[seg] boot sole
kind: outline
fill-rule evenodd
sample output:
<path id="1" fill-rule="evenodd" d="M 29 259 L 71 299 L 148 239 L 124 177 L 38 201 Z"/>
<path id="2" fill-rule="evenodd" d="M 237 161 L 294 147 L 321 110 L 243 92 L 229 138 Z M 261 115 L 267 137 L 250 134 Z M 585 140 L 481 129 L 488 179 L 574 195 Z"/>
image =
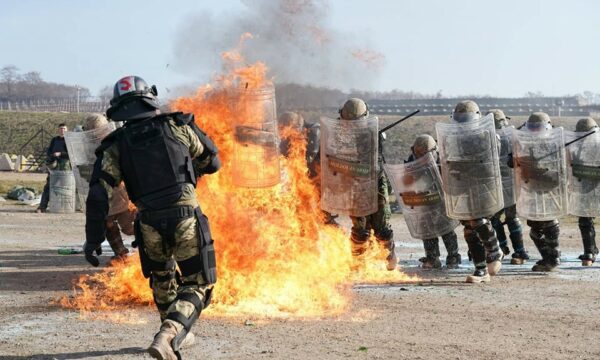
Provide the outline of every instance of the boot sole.
<path id="1" fill-rule="evenodd" d="M 514 265 L 523 265 L 526 261 L 525 259 L 517 258 L 512 258 L 511 260 L 511 264 Z"/>
<path id="2" fill-rule="evenodd" d="M 471 275 L 467 276 L 465 283 L 485 283 L 490 282 L 491 279 L 490 278 L 489 273 L 488 275 L 481 277 L 476 277 Z"/>
<path id="3" fill-rule="evenodd" d="M 500 271 L 502 267 L 502 263 L 501 260 L 503 259 L 500 259 L 487 264 L 487 266 L 488 272 L 490 276 L 494 276 L 498 274 Z"/>
<path id="4" fill-rule="evenodd" d="M 582 266 L 592 266 L 594 262 L 590 260 L 583 260 L 582 262 Z"/>
<path id="5" fill-rule="evenodd" d="M 151 347 L 147 349 L 148 354 L 152 357 L 152 358 L 160 360 L 167 360 L 176 359 L 176 356 L 172 357 L 169 357 L 167 356 L 159 350 L 155 348 Z"/>

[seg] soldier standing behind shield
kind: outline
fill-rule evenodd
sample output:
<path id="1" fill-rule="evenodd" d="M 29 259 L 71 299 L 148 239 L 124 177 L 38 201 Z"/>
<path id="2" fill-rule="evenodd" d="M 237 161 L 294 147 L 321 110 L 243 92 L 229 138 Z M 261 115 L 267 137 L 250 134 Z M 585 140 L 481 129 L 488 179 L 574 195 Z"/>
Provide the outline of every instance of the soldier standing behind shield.
<path id="1" fill-rule="evenodd" d="M 393 231 L 390 223 L 391 213 L 389 198 L 389 182 L 383 170 L 381 153 L 380 151 L 378 161 L 378 208 L 376 212 L 367 216 L 356 217 L 350 216 L 352 221 L 351 238 L 352 252 L 353 256 L 357 257 L 363 254 L 367 250 L 368 242 L 372 229 L 376 238 L 384 248 L 388 250 L 387 262 L 386 266 L 389 271 L 393 270 L 397 267 L 398 260 L 395 254 L 395 246 L 393 238 Z M 351 121 L 360 119 L 369 115 L 367 104 L 362 99 L 352 98 L 345 102 L 343 106 L 339 111 L 341 120 Z"/>
<path id="2" fill-rule="evenodd" d="M 596 261 L 596 257 L 599 251 L 596 245 L 595 237 L 594 218 L 590 216 L 580 216 L 578 220 L 578 224 L 582 238 L 584 253 L 578 257 L 582 262 L 582 266 L 590 266 Z M 595 130 L 597 133 L 599 128 L 595 120 L 591 118 L 583 118 L 577 122 L 575 131 L 580 134 L 584 132 L 589 132 Z M 592 162 L 600 153 L 596 152 L 595 154 L 591 151 L 583 152 L 583 154 L 588 155 L 584 157 L 578 152 L 572 150 L 572 163 L 581 163 Z M 590 179 L 582 179 L 578 179 L 581 186 L 582 180 L 586 181 L 585 184 L 590 187 L 596 187 L 600 186 L 598 183 L 600 181 L 598 178 Z M 588 188 L 583 191 L 593 192 L 593 189 Z M 600 204 L 596 204 L 596 209 L 600 208 Z M 593 197 L 589 197 L 588 201 L 592 201 Z"/>
<path id="3" fill-rule="evenodd" d="M 523 232 L 521 222 L 517 214 L 514 196 L 514 192 L 510 190 L 511 199 L 507 199 L 507 189 L 503 189 L 504 195 L 504 202 L 506 207 L 492 217 L 491 221 L 496 233 L 501 248 L 505 256 L 509 255 L 510 251 L 506 235 L 504 229 L 504 225 L 507 225 L 514 252 L 511 260 L 511 264 L 516 265 L 522 265 L 530 258 L 524 246 L 523 239 Z M 505 175 L 507 175 L 510 188 L 512 190 L 514 180 L 514 176 L 505 159 L 512 150 L 512 145 L 509 138 L 501 138 L 500 145 L 500 166 L 504 184 Z M 499 109 L 490 109 L 487 114 L 493 114 L 495 126 L 497 130 L 505 129 L 510 131 L 508 120 L 503 111 Z M 505 222 L 500 221 L 503 213 L 505 217 Z M 510 174 L 505 174 L 505 172 L 510 172 Z"/>
<path id="4" fill-rule="evenodd" d="M 516 184 L 523 183 L 517 187 L 519 191 L 517 202 L 518 211 L 527 219 L 527 224 L 530 228 L 530 236 L 543 258 L 532 267 L 532 271 L 539 271 L 546 272 L 553 271 L 560 263 L 559 235 L 560 233 L 559 222 L 557 218 L 546 220 L 549 215 L 541 213 L 546 210 L 551 217 L 553 212 L 543 205 L 547 203 L 556 203 L 560 189 L 562 180 L 566 185 L 566 179 L 561 179 L 564 175 L 560 169 L 549 166 L 542 162 L 549 155 L 554 155 L 558 158 L 560 151 L 564 154 L 563 142 L 561 137 L 560 143 L 536 141 L 527 143 L 528 147 L 522 154 L 517 154 L 518 144 L 513 145 L 513 153 L 509 161 L 509 166 L 518 166 Z M 529 137 L 534 137 L 541 140 L 547 137 L 551 136 L 552 126 L 550 117 L 544 112 L 536 112 L 531 114 L 525 124 L 523 132 L 529 133 Z M 557 209 L 556 213 L 562 212 L 566 213 L 566 194 L 564 194 L 565 199 Z M 543 220 L 531 220 L 539 217 Z"/>
<path id="5" fill-rule="evenodd" d="M 471 283 L 490 282 L 490 275 L 496 275 L 501 269 L 503 256 L 494 230 L 488 218 L 503 208 L 503 203 L 497 149 L 498 145 L 493 124 L 480 124 L 483 120 L 478 106 L 473 100 L 458 102 L 452 115 L 452 124 L 436 123 L 437 138 L 440 145 L 441 165 L 446 207 L 449 217 L 460 220 L 464 227 L 464 236 L 475 266 L 475 273 L 466 277 L 466 282 Z"/>
<path id="6" fill-rule="evenodd" d="M 426 134 L 417 136 L 411 148 L 412 153 L 406 161 L 408 163 L 420 158 L 430 152 L 433 154 L 435 159 L 438 159 L 437 149 L 437 145 L 434 139 L 429 135 Z M 430 238 L 428 239 L 423 239 L 423 243 L 426 256 L 419 259 L 423 268 L 430 269 L 436 269 L 441 267 L 439 243 L 438 238 Z M 458 251 L 457 235 L 453 230 L 441 236 L 447 252 L 446 265 L 447 269 L 457 269 L 461 263 L 461 256 Z"/>

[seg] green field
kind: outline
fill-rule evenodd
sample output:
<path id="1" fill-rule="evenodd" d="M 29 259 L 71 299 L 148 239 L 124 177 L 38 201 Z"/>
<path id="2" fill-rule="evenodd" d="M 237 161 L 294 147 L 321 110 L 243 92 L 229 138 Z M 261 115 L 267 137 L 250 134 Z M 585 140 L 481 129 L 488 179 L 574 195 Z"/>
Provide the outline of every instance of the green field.
<path id="1" fill-rule="evenodd" d="M 43 138 L 39 136 L 22 150 L 22 155 L 37 154 L 48 146 L 51 136 L 55 136 L 57 124 L 64 122 L 72 129 L 76 125 L 81 123 L 87 114 L 83 113 L 42 113 L 10 112 L 0 111 L 0 153 L 7 153 L 12 154 L 19 153 L 22 146 L 42 128 L 49 134 Z M 387 141 L 385 145 L 385 151 L 386 159 L 390 162 L 396 162 L 406 158 L 410 153 L 410 147 L 416 135 L 426 133 L 435 136 L 435 123 L 439 121 L 447 121 L 449 116 L 416 116 L 409 119 L 387 132 Z M 567 130 L 573 130 L 578 118 L 557 118 L 553 119 L 554 125 L 563 126 Z M 382 127 L 401 117 L 399 116 L 380 116 Z M 527 117 L 512 117 L 512 123 L 516 126 L 521 125 Z M 312 112 L 304 115 L 310 121 L 316 121 L 317 115 Z"/>

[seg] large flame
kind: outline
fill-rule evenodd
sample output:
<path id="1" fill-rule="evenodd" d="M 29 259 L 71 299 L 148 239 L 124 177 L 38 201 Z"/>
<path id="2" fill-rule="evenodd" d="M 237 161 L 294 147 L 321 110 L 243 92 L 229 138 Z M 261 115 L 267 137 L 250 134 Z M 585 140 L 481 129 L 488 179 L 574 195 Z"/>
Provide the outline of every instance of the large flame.
<path id="1" fill-rule="evenodd" d="M 289 140 L 290 150 L 287 158 L 281 156 L 282 182 L 275 186 L 264 188 L 246 188 L 235 186 L 232 166 L 236 141 L 233 126 L 241 102 L 249 100 L 241 96 L 231 97 L 232 90 L 242 87 L 252 90 L 271 85 L 266 75 L 268 69 L 262 62 L 245 67 L 239 51 L 223 54 L 228 72 L 218 77 L 213 84 L 201 87 L 194 96 L 178 99 L 171 105 L 174 110 L 194 113 L 199 125 L 218 146 L 223 166 L 218 173 L 203 177 L 197 187 L 197 195 L 203 211 L 209 218 L 217 254 L 218 281 L 214 289 L 213 302 L 206 313 L 217 315 L 292 316 L 320 316 L 338 314 L 346 309 L 351 298 L 351 285 L 358 282 L 365 283 L 403 282 L 414 280 L 398 271 L 385 271 L 385 251 L 372 241 L 373 246 L 358 263 L 351 256 L 349 237 L 345 230 L 325 224 L 319 205 L 319 191 L 315 184 L 307 175 L 304 135 L 285 128 L 280 135 Z M 139 269 L 139 262 L 136 257 L 118 263 L 98 274 L 80 279 L 75 297 L 62 299 L 62 305 L 88 311 L 151 303 L 152 299 L 147 280 L 143 278 Z"/>

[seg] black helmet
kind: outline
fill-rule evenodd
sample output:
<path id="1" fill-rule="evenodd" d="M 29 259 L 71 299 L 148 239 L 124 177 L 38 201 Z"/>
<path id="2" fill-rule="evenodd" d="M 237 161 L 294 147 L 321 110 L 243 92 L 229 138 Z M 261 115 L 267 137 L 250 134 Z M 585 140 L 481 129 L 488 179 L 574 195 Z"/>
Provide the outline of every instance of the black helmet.
<path id="1" fill-rule="evenodd" d="M 156 115 L 159 105 L 156 97 L 157 91 L 155 86 L 149 87 L 145 80 L 137 76 L 126 76 L 117 81 L 114 87 L 113 97 L 110 101 L 110 107 L 106 112 L 107 116 L 114 121 L 126 121 L 147 118 Z"/>

